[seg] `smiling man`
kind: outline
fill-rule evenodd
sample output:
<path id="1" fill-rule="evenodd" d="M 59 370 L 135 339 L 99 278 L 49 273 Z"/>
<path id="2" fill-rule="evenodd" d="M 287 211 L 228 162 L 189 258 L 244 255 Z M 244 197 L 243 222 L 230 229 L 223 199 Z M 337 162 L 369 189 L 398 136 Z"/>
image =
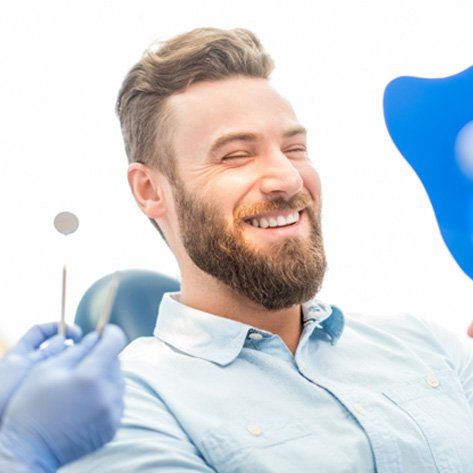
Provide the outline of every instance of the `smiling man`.
<path id="1" fill-rule="evenodd" d="M 316 300 L 326 268 L 320 225 L 320 180 L 307 151 L 306 132 L 289 103 L 276 92 L 269 81 L 273 63 L 254 34 L 244 29 L 224 30 L 205 28 L 183 34 L 146 53 L 126 76 L 117 106 L 129 160 L 129 185 L 140 208 L 159 230 L 178 259 L 183 289 L 177 294 L 166 294 L 161 305 L 154 337 L 135 340 L 122 355 L 127 384 L 125 416 L 116 439 L 99 452 L 75 464 L 67 471 L 134 472 L 329 472 L 392 473 L 470 472 L 473 461 L 473 353 L 442 329 L 410 317 L 389 318 L 345 317 L 339 309 Z"/>
<path id="2" fill-rule="evenodd" d="M 170 141 L 174 169 L 170 180 L 159 168 L 140 163 L 131 164 L 129 171 L 130 185 L 140 206 L 149 217 L 157 221 L 178 261 L 182 276 L 181 303 L 200 310 L 228 318 L 258 325 L 266 330 L 280 334 L 292 351 L 296 348 L 301 328 L 300 303 L 309 300 L 318 291 L 325 270 L 325 261 L 320 232 L 320 181 L 308 156 L 305 130 L 299 123 L 290 105 L 274 90 L 266 79 L 258 77 L 232 76 L 218 81 L 197 82 L 167 98 L 165 106 L 173 132 Z"/>

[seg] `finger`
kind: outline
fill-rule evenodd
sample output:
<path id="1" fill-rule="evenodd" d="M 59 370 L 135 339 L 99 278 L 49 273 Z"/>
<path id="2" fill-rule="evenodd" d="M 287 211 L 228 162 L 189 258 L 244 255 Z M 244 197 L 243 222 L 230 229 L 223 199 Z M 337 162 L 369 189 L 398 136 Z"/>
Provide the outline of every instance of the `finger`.
<path id="1" fill-rule="evenodd" d="M 69 339 L 75 341 L 73 342 L 78 342 L 82 337 L 82 330 L 78 325 L 72 324 L 74 325 L 66 325 L 66 339 Z"/>
<path id="2" fill-rule="evenodd" d="M 55 365 L 59 365 L 62 367 L 66 367 L 71 368 L 77 366 L 81 361 L 93 348 L 96 344 L 99 338 L 98 334 L 95 332 L 90 332 L 78 343 L 66 349 L 66 350 L 47 361 L 44 363 L 50 363 L 51 366 Z"/>
<path id="3" fill-rule="evenodd" d="M 49 322 L 51 323 L 40 324 L 36 325 L 29 329 L 12 349 L 11 352 L 18 354 L 25 354 L 37 349 L 45 341 L 57 334 L 58 330 L 58 326 L 57 322 Z M 66 332 L 66 336 L 74 340 L 80 339 L 81 335 L 81 329 L 76 325 L 71 326 L 67 326 Z"/>
<path id="4" fill-rule="evenodd" d="M 89 355 L 83 358 L 80 368 L 88 372 L 96 373 L 100 373 L 106 369 L 110 363 L 114 361 L 126 345 L 127 341 L 125 334 L 118 326 L 109 324 L 105 327 L 101 336 L 96 344 L 91 351 Z"/>
<path id="5" fill-rule="evenodd" d="M 35 362 L 45 360 L 54 356 L 60 353 L 69 347 L 66 343 L 66 339 L 63 335 L 57 334 L 47 340 L 45 346 L 28 354 L 29 359 Z"/>
<path id="6" fill-rule="evenodd" d="M 27 353 L 39 347 L 39 345 L 49 338 L 57 333 L 57 323 L 52 322 L 46 324 L 36 325 L 30 328 L 21 338 L 11 351 L 14 353 L 22 354 Z"/>

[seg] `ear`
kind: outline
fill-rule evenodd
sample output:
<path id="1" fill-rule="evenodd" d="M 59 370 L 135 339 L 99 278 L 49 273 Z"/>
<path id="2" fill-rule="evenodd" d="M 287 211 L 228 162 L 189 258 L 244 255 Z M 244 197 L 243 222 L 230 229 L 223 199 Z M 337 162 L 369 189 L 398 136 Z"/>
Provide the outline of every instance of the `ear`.
<path id="1" fill-rule="evenodd" d="M 128 169 L 128 180 L 131 190 L 138 205 L 145 215 L 152 219 L 160 218 L 166 213 L 167 207 L 163 187 L 166 178 L 157 170 L 140 163 L 131 163 Z"/>

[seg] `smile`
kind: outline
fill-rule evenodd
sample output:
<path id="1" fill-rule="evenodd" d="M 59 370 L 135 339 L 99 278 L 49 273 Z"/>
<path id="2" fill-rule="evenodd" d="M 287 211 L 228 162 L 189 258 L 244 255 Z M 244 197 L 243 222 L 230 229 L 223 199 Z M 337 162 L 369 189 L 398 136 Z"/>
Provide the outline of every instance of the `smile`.
<path id="1" fill-rule="evenodd" d="M 299 221 L 300 216 L 298 211 L 294 211 L 287 215 L 277 215 L 261 217 L 260 218 L 256 217 L 251 218 L 247 222 L 255 227 L 262 228 L 268 228 L 281 227 L 293 224 Z"/>

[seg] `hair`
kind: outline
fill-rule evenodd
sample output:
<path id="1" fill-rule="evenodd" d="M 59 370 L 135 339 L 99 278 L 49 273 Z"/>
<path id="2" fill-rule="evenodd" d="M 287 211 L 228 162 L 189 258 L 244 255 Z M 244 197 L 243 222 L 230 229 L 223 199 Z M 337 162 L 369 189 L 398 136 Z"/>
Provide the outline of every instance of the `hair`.
<path id="1" fill-rule="evenodd" d="M 237 76 L 246 76 L 268 79 L 273 69 L 273 61 L 263 48 L 258 38 L 248 30 L 240 28 L 228 30 L 213 28 L 199 28 L 180 35 L 160 44 L 158 48 L 151 48 L 146 51 L 141 59 L 128 73 L 122 85 L 117 101 L 116 110 L 119 117 L 129 163 L 138 162 L 157 168 L 173 183 L 176 177 L 173 151 L 170 142 L 172 120 L 166 106 L 166 99 L 176 92 L 183 90 L 192 84 L 201 81 L 215 81 Z"/>

